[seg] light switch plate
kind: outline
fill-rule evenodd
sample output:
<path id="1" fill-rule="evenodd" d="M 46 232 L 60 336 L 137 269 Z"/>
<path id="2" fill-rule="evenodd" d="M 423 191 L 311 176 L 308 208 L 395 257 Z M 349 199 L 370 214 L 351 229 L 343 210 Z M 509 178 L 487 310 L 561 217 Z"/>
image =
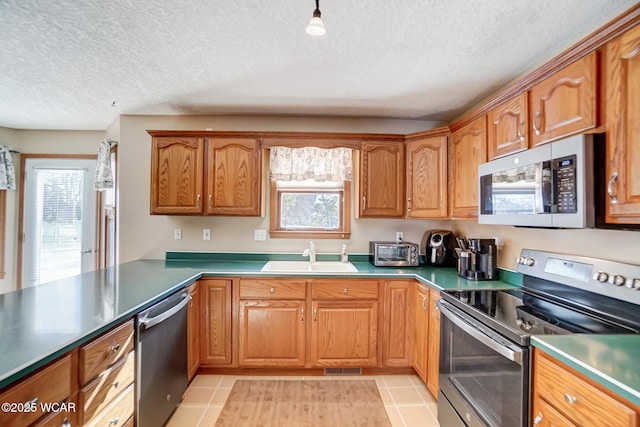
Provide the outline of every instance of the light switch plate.
<path id="1" fill-rule="evenodd" d="M 211 240 L 211 229 L 203 229 L 203 234 L 202 236 L 203 240 Z"/>
<path id="2" fill-rule="evenodd" d="M 181 240 L 182 238 L 182 232 L 181 228 L 175 228 L 174 231 L 174 239 L 177 240 Z"/>
<path id="3" fill-rule="evenodd" d="M 255 230 L 254 231 L 254 240 L 257 241 L 266 241 L 266 230 L 261 229 L 257 229 Z"/>

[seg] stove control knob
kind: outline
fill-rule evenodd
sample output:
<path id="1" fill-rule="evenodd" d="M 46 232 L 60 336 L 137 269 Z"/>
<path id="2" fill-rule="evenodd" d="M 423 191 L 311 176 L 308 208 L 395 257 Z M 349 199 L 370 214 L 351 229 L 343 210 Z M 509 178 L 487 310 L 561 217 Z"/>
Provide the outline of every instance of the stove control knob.
<path id="1" fill-rule="evenodd" d="M 623 276 L 619 275 L 614 275 L 610 276 L 608 281 L 609 283 L 617 286 L 621 286 L 625 284 L 625 279 Z"/>
<path id="2" fill-rule="evenodd" d="M 626 281 L 625 285 L 629 288 L 631 289 L 640 290 L 640 279 L 636 278 L 628 278 Z"/>
<path id="3" fill-rule="evenodd" d="M 524 265 L 524 262 L 525 258 L 521 256 L 519 256 L 518 258 L 517 256 L 516 263 L 520 265 Z"/>
<path id="4" fill-rule="evenodd" d="M 535 264 L 535 260 L 532 258 L 526 258 L 525 262 L 527 266 L 533 266 Z"/>
<path id="5" fill-rule="evenodd" d="M 594 274 L 593 279 L 598 281 L 601 282 L 607 282 L 608 278 L 609 280 L 609 276 L 606 272 L 598 271 L 598 272 Z"/>

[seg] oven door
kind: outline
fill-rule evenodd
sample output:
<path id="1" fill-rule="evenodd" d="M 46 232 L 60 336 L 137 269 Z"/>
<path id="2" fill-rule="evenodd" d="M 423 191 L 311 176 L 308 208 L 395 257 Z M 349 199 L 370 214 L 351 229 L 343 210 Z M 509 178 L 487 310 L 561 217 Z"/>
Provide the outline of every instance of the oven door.
<path id="1" fill-rule="evenodd" d="M 487 327 L 477 320 L 442 299 L 438 304 L 441 310 L 441 337 L 438 414 L 440 424 L 444 426 L 527 426 L 528 413 L 529 361 L 529 349 L 518 346 Z"/>

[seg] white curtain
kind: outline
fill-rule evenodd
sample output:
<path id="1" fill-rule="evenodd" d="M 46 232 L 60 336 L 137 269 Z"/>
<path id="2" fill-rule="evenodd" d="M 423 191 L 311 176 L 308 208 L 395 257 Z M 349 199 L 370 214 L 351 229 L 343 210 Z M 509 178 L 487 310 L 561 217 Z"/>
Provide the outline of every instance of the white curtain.
<path id="1" fill-rule="evenodd" d="M 112 189 L 114 184 L 112 168 L 111 167 L 111 147 L 118 143 L 109 139 L 104 139 L 98 148 L 97 164 L 94 185 L 94 190 L 101 191 L 108 189 Z"/>
<path id="2" fill-rule="evenodd" d="M 352 150 L 348 148 L 338 148 L 326 149 L 314 147 L 293 148 L 287 147 L 270 147 L 270 175 L 272 180 L 291 181 L 302 181 L 310 179 L 320 182 L 331 181 L 336 182 L 353 181 Z"/>
<path id="3" fill-rule="evenodd" d="M 12 157 L 9 148 L 5 146 L 0 146 L 0 190 L 16 190 L 15 171 Z"/>

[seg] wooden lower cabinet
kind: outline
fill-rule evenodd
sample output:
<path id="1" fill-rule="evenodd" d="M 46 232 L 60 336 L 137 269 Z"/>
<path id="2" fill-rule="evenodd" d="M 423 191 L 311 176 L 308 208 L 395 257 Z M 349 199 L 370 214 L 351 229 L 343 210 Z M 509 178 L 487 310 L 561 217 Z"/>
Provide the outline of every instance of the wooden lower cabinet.
<path id="1" fill-rule="evenodd" d="M 533 379 L 532 384 L 533 393 L 532 404 L 532 425 L 537 427 L 546 426 L 583 426 L 606 427 L 637 427 L 640 422 L 640 408 L 626 401 L 580 373 L 536 348 L 534 352 Z"/>
<path id="2" fill-rule="evenodd" d="M 264 367 L 273 366 L 300 367 L 305 365 L 305 324 L 306 320 L 305 301 L 287 300 L 241 300 L 239 310 L 239 366 L 257 366 Z"/>
<path id="3" fill-rule="evenodd" d="M 204 279 L 199 281 L 202 314 L 201 325 L 201 340 L 200 363 L 206 365 L 230 365 L 232 361 L 232 353 L 231 324 L 232 308 L 231 303 L 232 281 L 224 279 Z"/>
<path id="4" fill-rule="evenodd" d="M 312 305 L 311 350 L 311 365 L 315 367 L 377 367 L 378 301 L 314 301 Z"/>
<path id="5" fill-rule="evenodd" d="M 434 289 L 430 289 L 429 294 L 429 307 L 428 314 L 429 318 L 428 325 L 427 374 L 426 385 L 433 397 L 437 399 L 439 380 L 439 367 L 440 345 L 440 311 L 436 304 L 440 297 L 440 292 Z"/>
<path id="6" fill-rule="evenodd" d="M 187 352 L 187 363 L 188 367 L 187 371 L 188 381 L 191 381 L 195 375 L 200 365 L 200 359 L 201 347 L 200 339 L 201 335 L 200 331 L 201 327 L 201 311 L 199 282 L 195 282 L 186 289 L 191 297 L 187 310 L 187 341 L 188 345 Z"/>
<path id="7" fill-rule="evenodd" d="M 414 297 L 413 302 L 414 308 L 413 310 L 415 319 L 413 350 L 413 366 L 415 370 L 425 384 L 427 383 L 427 367 L 429 323 L 429 288 L 416 282 L 415 284 Z"/>
<path id="8" fill-rule="evenodd" d="M 413 351 L 414 317 L 412 301 L 415 283 L 413 280 L 390 280 L 384 282 L 384 298 L 383 327 L 381 344 L 382 348 L 382 365 L 388 367 L 411 367 L 413 363 Z"/>

